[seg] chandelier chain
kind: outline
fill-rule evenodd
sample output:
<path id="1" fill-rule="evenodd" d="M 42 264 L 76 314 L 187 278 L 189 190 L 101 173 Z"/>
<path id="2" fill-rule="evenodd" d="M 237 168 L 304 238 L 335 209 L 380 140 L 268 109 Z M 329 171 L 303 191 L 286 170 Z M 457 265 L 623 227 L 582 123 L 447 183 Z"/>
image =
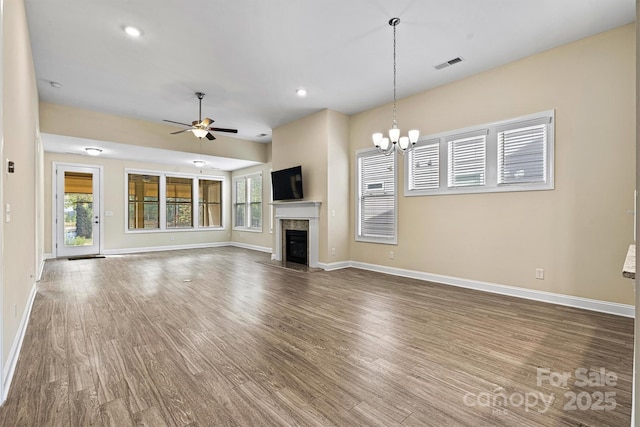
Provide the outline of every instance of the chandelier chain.
<path id="1" fill-rule="evenodd" d="M 393 112 L 393 119 L 394 125 L 397 125 L 397 116 L 396 101 L 397 97 L 396 86 L 396 27 L 397 24 L 393 26 L 393 95 L 394 99 Z"/>

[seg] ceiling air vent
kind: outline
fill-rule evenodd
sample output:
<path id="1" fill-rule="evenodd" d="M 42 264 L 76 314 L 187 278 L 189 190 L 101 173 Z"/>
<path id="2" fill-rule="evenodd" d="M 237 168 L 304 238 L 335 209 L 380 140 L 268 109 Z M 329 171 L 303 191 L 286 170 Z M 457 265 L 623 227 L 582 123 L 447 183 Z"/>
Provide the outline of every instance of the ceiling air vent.
<path id="1" fill-rule="evenodd" d="M 455 57 L 457 58 L 454 58 L 445 62 L 435 66 L 435 69 L 439 70 L 458 63 L 463 61 L 464 60 L 460 57 Z"/>

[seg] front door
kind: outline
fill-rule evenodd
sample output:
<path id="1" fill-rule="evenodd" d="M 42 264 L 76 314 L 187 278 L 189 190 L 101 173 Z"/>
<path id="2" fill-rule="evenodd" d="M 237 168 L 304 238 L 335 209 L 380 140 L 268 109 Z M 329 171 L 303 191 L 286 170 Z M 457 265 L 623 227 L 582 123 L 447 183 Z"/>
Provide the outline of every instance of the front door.
<path id="1" fill-rule="evenodd" d="M 100 253 L 100 168 L 94 167 L 63 165 L 57 165 L 56 170 L 56 256 L 61 257 L 95 255 Z"/>

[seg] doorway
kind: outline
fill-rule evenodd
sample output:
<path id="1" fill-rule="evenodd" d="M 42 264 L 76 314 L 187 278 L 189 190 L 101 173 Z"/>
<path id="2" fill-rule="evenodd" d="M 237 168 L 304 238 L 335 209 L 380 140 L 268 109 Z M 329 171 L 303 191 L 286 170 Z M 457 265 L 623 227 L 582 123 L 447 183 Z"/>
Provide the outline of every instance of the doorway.
<path id="1" fill-rule="evenodd" d="M 54 165 L 56 186 L 55 197 L 55 211 L 54 215 L 56 256 L 61 257 L 87 256 L 100 254 L 101 248 L 101 228 L 100 224 L 101 216 L 101 167 L 73 165 Z"/>

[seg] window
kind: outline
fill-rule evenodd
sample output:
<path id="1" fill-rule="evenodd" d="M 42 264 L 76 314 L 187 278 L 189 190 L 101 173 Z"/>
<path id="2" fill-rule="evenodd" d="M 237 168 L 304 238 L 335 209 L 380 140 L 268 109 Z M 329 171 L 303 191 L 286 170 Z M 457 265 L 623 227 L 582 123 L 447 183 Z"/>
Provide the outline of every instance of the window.
<path id="1" fill-rule="evenodd" d="M 247 230 L 258 231 L 262 231 L 262 173 L 252 175 L 234 178 L 234 228 Z"/>
<path id="2" fill-rule="evenodd" d="M 166 177 L 166 224 L 167 228 L 188 228 L 193 226 L 192 203 L 193 185 L 193 180 L 190 178 Z"/>
<path id="3" fill-rule="evenodd" d="M 132 230 L 139 229 L 158 229 L 160 225 L 159 216 L 159 206 L 160 202 L 159 197 L 159 186 L 160 176 L 137 174 L 128 174 L 128 229 Z"/>
<path id="4" fill-rule="evenodd" d="M 219 228 L 223 227 L 222 201 L 223 197 L 223 178 L 219 177 L 187 175 L 173 173 L 169 175 L 162 172 L 152 172 L 133 170 L 126 170 L 127 215 L 125 232 L 139 232 L 193 230 Z"/>
<path id="5" fill-rule="evenodd" d="M 201 179 L 198 181 L 199 189 L 199 227 L 222 227 L 222 182 L 211 180 Z"/>
<path id="6" fill-rule="evenodd" d="M 431 136 L 422 139 L 405 159 L 405 196 L 517 191 L 549 190 L 554 188 L 554 110 Z"/>
<path id="7" fill-rule="evenodd" d="M 472 186 L 481 186 L 485 184 L 486 164 L 486 135 L 476 135 L 478 136 L 456 137 L 448 141 L 448 188 Z"/>
<path id="8" fill-rule="evenodd" d="M 375 150 L 365 150 L 357 152 L 357 186 L 358 194 L 356 240 L 383 243 L 396 244 L 396 191 L 395 154 L 387 155 L 379 153 Z"/>
<path id="9" fill-rule="evenodd" d="M 541 183 L 546 182 L 547 134 L 547 126 L 543 124 L 524 126 L 519 123 L 514 126 L 504 128 L 497 133 L 498 149 L 498 184 Z"/>
<path id="10" fill-rule="evenodd" d="M 438 189 L 440 185 L 439 168 L 439 145 L 437 141 L 422 146 L 418 146 L 409 152 L 409 161 L 413 172 L 410 176 L 409 188 L 412 190 L 421 190 Z"/>

